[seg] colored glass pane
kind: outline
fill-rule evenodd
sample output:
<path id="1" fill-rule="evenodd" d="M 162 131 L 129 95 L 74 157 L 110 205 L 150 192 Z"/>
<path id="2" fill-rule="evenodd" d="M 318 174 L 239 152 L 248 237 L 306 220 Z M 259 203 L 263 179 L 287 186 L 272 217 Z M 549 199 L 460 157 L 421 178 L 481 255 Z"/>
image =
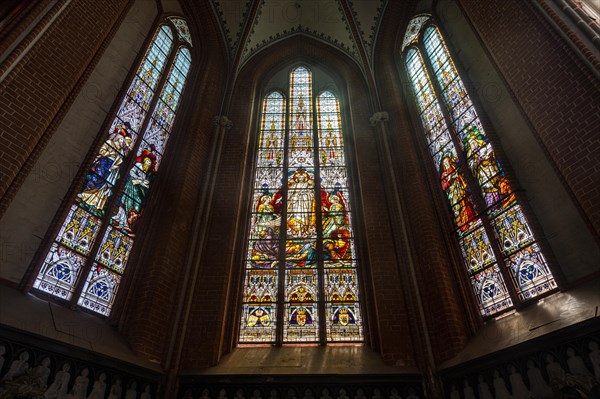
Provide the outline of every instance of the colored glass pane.
<path id="1" fill-rule="evenodd" d="M 277 297 L 278 270 L 262 270 L 254 269 L 248 271 L 246 284 L 248 288 L 244 293 L 244 302 L 253 303 L 273 303 Z"/>
<path id="2" fill-rule="evenodd" d="M 133 237 L 147 199 L 156 170 L 151 164 L 150 160 L 136 161 L 136 164 L 131 169 L 127 177 L 123 191 L 118 198 L 112 212 L 111 225 L 119 229 Z"/>
<path id="3" fill-rule="evenodd" d="M 115 299 L 121 276 L 113 271 L 99 265 L 94 265 L 90 271 L 86 282 L 83 288 L 82 294 L 77 302 L 79 306 L 103 315 L 108 316 Z"/>
<path id="4" fill-rule="evenodd" d="M 272 342 L 275 340 L 276 326 L 277 321 L 276 317 L 277 313 L 275 304 L 271 303 L 259 304 L 244 304 L 243 307 L 240 326 L 240 341 L 245 342 Z"/>
<path id="5" fill-rule="evenodd" d="M 271 196 L 273 200 L 276 200 L 274 196 L 278 194 L 281 195 L 278 191 L 281 189 L 283 180 L 283 170 L 279 167 L 269 167 L 267 168 L 257 168 L 255 175 L 255 181 L 254 183 L 255 189 L 261 189 L 266 190 Z M 273 190 L 278 192 L 270 192 Z"/>
<path id="6" fill-rule="evenodd" d="M 285 284 L 285 299 L 287 302 L 300 303 L 311 303 L 316 302 L 318 296 L 317 291 L 318 281 L 317 270 L 315 269 L 295 267 L 285 271 L 286 275 Z"/>
<path id="7" fill-rule="evenodd" d="M 284 342 L 314 342 L 318 340 L 319 328 L 318 307 L 316 301 L 320 298 L 316 289 L 316 270 L 302 270 L 292 269 L 286 271 L 286 286 L 288 295 L 284 299 L 284 319 L 283 336 Z M 291 274 L 298 270 L 300 274 Z"/>
<path id="8" fill-rule="evenodd" d="M 191 34 L 190 36 L 189 28 L 186 21 L 184 19 L 176 17 L 168 17 L 167 19 L 172 22 L 175 26 L 178 34 L 181 40 L 185 41 L 189 44 L 192 45 Z"/>
<path id="9" fill-rule="evenodd" d="M 143 108 L 130 97 L 126 96 L 119 109 L 111 130 L 112 133 L 118 129 L 126 129 L 126 130 L 132 141 L 134 141 L 145 118 L 146 112 Z"/>
<path id="10" fill-rule="evenodd" d="M 419 34 L 421 29 L 424 24 L 430 17 L 426 15 L 421 16 L 417 16 L 411 19 L 407 28 L 404 38 L 403 42 L 402 49 L 403 50 L 409 45 L 413 43 L 418 40 Z"/>
<path id="11" fill-rule="evenodd" d="M 534 236 L 520 207 L 516 205 L 506 212 L 493 219 L 493 225 L 495 229 L 496 235 L 502 250 L 505 254 L 510 254 L 534 242 L 535 240 Z"/>
<path id="12" fill-rule="evenodd" d="M 451 212 L 458 236 L 461 237 L 460 244 L 467 272 L 472 275 L 471 280 L 476 295 L 479 299 L 479 307 L 482 315 L 491 315 L 507 308 L 509 298 L 502 275 L 498 273 L 492 273 L 496 260 L 487 234 L 476 209 L 475 202 L 464 174 L 464 169 L 461 165 L 457 151 L 445 121 L 441 106 L 437 99 L 433 85 L 429 78 L 425 64 L 420 53 L 417 49 L 412 48 L 407 51 L 406 60 L 407 70 L 412 83 L 430 151 L 439 174 L 441 187 L 445 194 Z M 446 57 L 446 65 L 451 61 Z"/>
<path id="13" fill-rule="evenodd" d="M 317 109 L 313 111 L 312 82 L 310 71 L 304 67 L 298 67 L 290 75 L 290 102 L 289 117 L 286 111 L 286 101 L 280 92 L 271 92 L 263 101 L 251 211 L 240 336 L 240 342 L 275 342 L 277 334 L 275 324 L 260 325 L 252 312 L 256 311 L 258 298 L 256 280 L 250 277 L 258 271 L 272 273 L 273 285 L 277 277 L 284 288 L 282 306 L 278 309 L 276 293 L 269 297 L 268 311 L 261 308 L 260 312 L 273 320 L 281 310 L 283 343 L 319 342 L 321 328 L 327 331 L 326 338 L 328 342 L 362 341 L 363 337 L 358 295 L 357 275 L 350 214 L 348 187 L 348 175 L 345 164 L 343 134 L 338 100 L 333 93 L 326 91 L 317 97 Z M 319 283 L 325 266 L 337 271 L 324 283 L 333 285 L 322 294 Z M 327 317 L 322 321 L 319 311 L 321 301 L 326 303 Z M 340 295 L 329 295 L 335 284 Z M 313 132 L 313 123 L 316 119 L 317 132 Z M 342 277 L 335 280 L 334 274 Z"/>
<path id="14" fill-rule="evenodd" d="M 59 243 L 84 255 L 88 254 L 96 238 L 97 232 L 101 225 L 100 220 L 76 205 L 72 205 L 70 211 L 61 228 L 56 239 Z"/>
<path id="15" fill-rule="evenodd" d="M 284 342 L 313 342 L 318 341 L 319 324 L 318 313 L 318 309 L 315 303 L 293 303 L 287 302 L 284 307 Z"/>
<path id="16" fill-rule="evenodd" d="M 286 265 L 288 267 L 302 267 L 307 268 L 311 267 L 313 268 L 317 266 L 318 259 L 316 243 L 316 239 L 286 239 L 285 253 Z"/>
<path id="17" fill-rule="evenodd" d="M 508 264 L 512 275 L 517 285 L 517 292 L 521 300 L 528 300 L 534 298 L 539 295 L 557 288 L 557 284 L 553 278 L 546 261 L 538 245 L 534 244 L 526 248 L 515 253 L 508 258 Z"/>
<path id="18" fill-rule="evenodd" d="M 131 149 L 132 143 L 127 127 L 119 125 L 102 145 L 90 169 L 85 177 L 82 190 L 77 196 L 77 200 L 81 206 L 96 216 L 100 217 L 104 217 L 104 210 L 113 193 L 113 188 L 121 175 L 120 170 L 125 160 Z"/>
<path id="19" fill-rule="evenodd" d="M 463 256 L 469 267 L 469 272 L 476 272 L 496 262 L 495 256 L 488 238 L 483 227 L 479 227 L 479 228 L 460 240 L 461 248 Z"/>
<path id="20" fill-rule="evenodd" d="M 283 97 L 279 92 L 274 92 L 264 104 L 263 109 L 263 119 L 261 129 L 259 151 L 257 162 L 258 166 L 269 167 L 274 167 L 279 169 L 283 166 L 284 134 L 284 115 L 285 109 L 283 108 L 284 102 Z"/>
<path id="21" fill-rule="evenodd" d="M 47 255 L 33 287 L 39 290 L 65 300 L 69 300 L 71 297 L 81 270 L 85 264 L 86 258 L 67 248 L 61 245 L 54 243 Z"/>
<path id="22" fill-rule="evenodd" d="M 161 25 L 154 36 L 119 106 L 104 140 L 83 180 L 82 186 L 42 266 L 34 285 L 35 289 L 69 300 L 79 285 L 82 289 L 77 305 L 106 316 L 109 314 L 132 247 L 136 226 L 147 200 L 152 181 L 160 163 L 175 116 L 190 65 L 191 56 L 188 49 L 182 46 L 175 52 L 173 65 L 164 80 L 163 75 L 174 46 L 173 31 L 168 25 Z M 174 22 L 181 37 L 185 22 L 180 19 Z M 81 274 L 88 277 L 83 285 L 77 282 Z M 141 128 L 146 124 L 146 132 L 141 136 Z M 154 95 L 160 88 L 158 101 Z M 103 237 L 99 244 L 97 238 L 99 234 Z M 109 203 L 115 204 L 107 210 Z M 116 193 L 117 186 L 122 188 Z M 155 102 L 154 109 L 149 108 Z"/>
<path id="23" fill-rule="evenodd" d="M 489 316 L 512 307 L 513 304 L 499 269 L 498 265 L 494 265 L 472 276 L 471 279 L 482 315 Z"/>
<path id="24" fill-rule="evenodd" d="M 441 176 L 442 187 L 450 203 L 460 241 L 461 250 L 483 315 L 491 315 L 511 307 L 512 303 L 500 272 L 500 266 L 509 269 L 520 300 L 526 300 L 554 289 L 556 285 L 514 194 L 502 167 L 484 130 L 471 100 L 438 28 L 431 25 L 422 30 L 422 24 L 405 36 L 405 42 L 416 43 L 422 35 L 424 48 L 441 95 L 441 100 L 456 134 L 455 140 L 460 144 L 460 149 L 455 148 L 453 139 L 448 129 L 427 69 L 419 51 L 415 48 L 409 49 L 406 54 L 407 70 L 412 82 L 416 100 L 434 161 Z M 494 234 L 492 238 L 499 246 L 503 260 L 499 263 L 492 244 L 481 219 L 482 215 L 490 219 Z M 486 212 L 477 215 L 472 192 L 480 192 Z M 476 187 L 470 188 L 465 177 L 470 172 Z M 462 152 L 467 165 L 461 165 L 458 151 Z"/>
<path id="25" fill-rule="evenodd" d="M 288 164 L 290 169 L 289 174 L 293 174 L 299 171 L 299 170 L 303 170 L 306 174 L 308 178 L 314 180 L 314 147 L 295 147 L 288 150 Z"/>
<path id="26" fill-rule="evenodd" d="M 341 342 L 358 341 L 362 340 L 362 336 L 363 324 L 359 305 L 355 302 L 349 303 L 326 303 L 326 316 L 328 321 L 327 326 L 327 336 L 329 342 Z"/>
<path id="27" fill-rule="evenodd" d="M 101 264 L 108 267 L 118 273 L 122 274 L 125 268 L 131 248 L 133 244 L 133 240 L 129 236 L 109 226 L 105 234 L 102 242 L 96 255 L 96 261 Z"/>

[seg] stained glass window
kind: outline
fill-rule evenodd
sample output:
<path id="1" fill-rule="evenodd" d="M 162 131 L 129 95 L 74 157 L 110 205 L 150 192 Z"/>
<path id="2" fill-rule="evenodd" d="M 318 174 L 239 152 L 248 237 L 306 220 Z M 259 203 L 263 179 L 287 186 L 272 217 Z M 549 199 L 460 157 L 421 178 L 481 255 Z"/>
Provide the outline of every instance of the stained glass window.
<path id="1" fill-rule="evenodd" d="M 427 15 L 423 15 L 421 16 L 417 16 L 412 18 L 408 25 L 407 30 L 405 34 L 403 42 L 402 49 L 403 50 L 409 45 L 416 42 L 418 40 L 420 31 L 424 24 L 430 17 Z"/>
<path id="2" fill-rule="evenodd" d="M 332 92 L 326 91 L 313 98 L 311 71 L 305 67 L 299 67 L 290 72 L 289 98 L 277 90 L 266 96 L 263 105 L 252 202 L 240 327 L 240 343 L 360 342 L 363 338 L 359 298 L 356 253 L 354 246 L 348 181 L 339 100 Z"/>
<path id="3" fill-rule="evenodd" d="M 405 55 L 406 69 L 412 85 L 429 149 L 440 180 L 453 220 L 466 269 L 476 295 L 482 316 L 490 316 L 513 307 L 515 301 L 522 302 L 556 289 L 557 285 L 520 205 L 490 142 L 438 28 L 429 22 L 429 17 L 419 16 L 410 22 L 404 44 L 408 46 Z"/>
<path id="4" fill-rule="evenodd" d="M 163 23 L 157 30 L 124 96 L 101 145 L 65 218 L 44 260 L 34 283 L 35 289 L 67 301 L 76 301 L 79 306 L 106 316 L 110 314 L 136 236 L 137 228 L 162 159 L 173 124 L 191 64 L 191 54 L 187 47 L 191 42 L 184 19 L 171 17 L 173 24 Z"/>

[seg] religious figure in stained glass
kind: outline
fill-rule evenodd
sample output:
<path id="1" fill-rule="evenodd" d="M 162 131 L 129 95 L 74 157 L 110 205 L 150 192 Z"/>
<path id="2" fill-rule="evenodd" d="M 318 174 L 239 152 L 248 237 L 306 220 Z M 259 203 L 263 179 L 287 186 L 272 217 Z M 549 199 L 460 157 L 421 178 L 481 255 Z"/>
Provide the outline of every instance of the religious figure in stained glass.
<path id="1" fill-rule="evenodd" d="M 275 122 L 276 121 L 272 120 L 270 129 L 268 134 L 265 138 L 266 156 L 265 161 L 269 162 L 270 161 L 276 160 L 276 164 L 280 164 L 282 155 L 281 151 L 277 151 L 277 146 L 279 141 L 276 133 L 275 132 Z"/>
<path id="2" fill-rule="evenodd" d="M 441 163 L 441 180 L 442 188 L 445 192 L 451 204 L 454 215 L 454 219 L 457 227 L 462 231 L 466 231 L 469 227 L 468 222 L 475 217 L 475 212 L 469 196 L 466 182 L 459 172 L 456 161 L 452 156 L 443 156 Z"/>
<path id="3" fill-rule="evenodd" d="M 274 213 L 275 209 L 273 205 L 273 200 L 268 192 L 259 198 L 259 203 L 256 210 L 258 214 L 256 218 L 256 222 L 258 226 L 268 226 L 273 224 L 272 222 L 274 221 L 279 224 L 277 217 Z"/>
<path id="4" fill-rule="evenodd" d="M 72 302 L 72 294 L 82 285 L 81 296 L 75 299 L 79 306 L 105 316 L 109 315 L 133 245 L 135 227 L 142 213 L 174 122 L 181 95 L 191 64 L 191 55 L 189 49 L 191 42 L 186 22 L 180 18 L 168 17 L 175 25 L 171 27 L 170 22 L 163 22 L 156 32 L 113 118 L 105 140 L 100 147 L 84 180 L 82 190 L 73 201 L 60 230 L 42 264 L 34 285 L 35 289 Z M 98 236 L 103 237 L 96 247 Z M 112 210 L 104 210 L 111 203 Z M 81 283 L 81 276 L 88 277 Z M 135 155 L 130 152 L 137 148 Z"/>
<path id="5" fill-rule="evenodd" d="M 504 197 L 502 207 L 509 206 L 515 199 L 507 179 L 504 175 L 497 161 L 494 153 L 485 136 L 481 135 L 477 127 L 472 127 L 468 131 L 464 139 L 470 166 L 476 176 L 481 188 L 484 199 L 487 205 L 491 206 L 497 203 Z"/>
<path id="6" fill-rule="evenodd" d="M 312 241 L 305 243 L 291 241 L 286 247 L 286 260 L 294 262 L 293 267 L 310 267 L 314 266 L 317 261 L 317 257 L 316 242 Z"/>
<path id="7" fill-rule="evenodd" d="M 326 330 L 326 342 L 362 341 L 362 322 L 359 309 L 356 264 L 353 250 L 346 167 L 345 163 L 338 101 L 333 93 L 326 91 L 317 96 L 317 113 L 313 108 L 311 73 L 306 67 L 298 67 L 290 73 L 290 110 L 286 112 L 286 101 L 280 92 L 275 91 L 267 95 L 264 102 L 251 211 L 252 215 L 249 230 L 248 257 L 245 263 L 245 280 L 240 328 L 240 343 L 255 342 L 274 343 L 276 339 L 276 319 L 282 314 L 283 342 L 318 342 L 320 329 Z M 319 314 L 319 302 L 325 302 L 326 318 Z M 335 279 L 336 271 L 343 271 L 344 278 Z M 323 289 L 317 282 L 322 278 L 327 282 Z M 318 140 L 320 147 L 319 153 L 313 147 Z M 313 128 L 313 120 L 318 120 L 318 130 Z M 279 283 L 283 288 L 283 293 L 277 294 Z M 282 295 L 283 301 L 278 301 L 278 295 Z M 286 132 L 286 119 L 290 123 Z M 320 180 L 315 177 L 320 171 Z M 333 289 L 337 294 L 330 294 Z"/>
<path id="8" fill-rule="evenodd" d="M 293 173 L 290 177 L 288 185 L 288 189 L 287 208 L 289 216 L 287 222 L 291 237 L 305 237 L 311 234 L 315 231 L 315 208 L 316 202 L 314 198 L 314 182 L 310 175 L 305 170 L 299 169 Z"/>
<path id="9" fill-rule="evenodd" d="M 343 231 L 347 231 L 348 221 L 343 193 L 339 190 L 337 193 L 331 194 L 326 198 L 326 202 L 322 203 L 323 209 L 323 237 L 332 237 L 335 233 L 339 233 Z"/>
<path id="10" fill-rule="evenodd" d="M 348 251 L 350 246 L 350 236 L 348 231 L 338 231 L 329 239 L 324 240 L 323 246 L 324 248 L 324 260 L 334 260 L 349 259 L 350 252 Z"/>
<path id="11" fill-rule="evenodd" d="M 253 243 L 251 254 L 252 266 L 260 268 L 270 268 L 276 266 L 276 261 L 279 249 L 278 236 L 272 228 L 267 228 L 260 231 L 258 240 Z"/>
<path id="12" fill-rule="evenodd" d="M 405 37 L 402 51 L 406 51 L 406 67 L 413 86 L 415 96 L 431 154 L 440 174 L 441 184 L 451 208 L 454 221 L 458 229 L 459 242 L 467 270 L 478 300 L 481 314 L 487 317 L 513 307 L 513 298 L 529 299 L 556 289 L 555 282 L 502 167 L 479 119 L 477 112 L 461 79 L 440 32 L 429 16 L 418 15 L 410 22 Z M 509 271 L 514 284 L 506 286 L 501 269 Z M 477 214 L 474 203 L 482 204 L 484 209 Z M 458 159 L 466 159 L 465 164 L 459 164 Z M 462 148 L 457 148 L 454 143 L 460 143 Z M 441 93 L 441 98 L 437 98 L 436 92 Z"/>
<path id="13" fill-rule="evenodd" d="M 117 214 L 111 220 L 112 224 L 116 227 L 124 229 L 127 233 L 132 233 L 135 226 L 138 220 L 141 215 L 142 209 L 145 204 L 150 186 L 156 172 L 156 161 L 155 146 L 151 144 L 150 148 L 144 148 L 141 155 L 136 158 L 134 167 L 131 170 L 126 181 L 123 194 L 120 198 Z"/>
<path id="14" fill-rule="evenodd" d="M 93 164 L 84 181 L 84 186 L 82 191 L 78 196 L 82 204 L 92 212 L 100 215 L 112 193 L 112 188 L 119 177 L 119 170 L 125 158 L 128 154 L 130 150 L 131 140 L 131 136 L 129 132 L 130 125 L 127 123 L 118 126 L 108 139 L 103 143 Z"/>

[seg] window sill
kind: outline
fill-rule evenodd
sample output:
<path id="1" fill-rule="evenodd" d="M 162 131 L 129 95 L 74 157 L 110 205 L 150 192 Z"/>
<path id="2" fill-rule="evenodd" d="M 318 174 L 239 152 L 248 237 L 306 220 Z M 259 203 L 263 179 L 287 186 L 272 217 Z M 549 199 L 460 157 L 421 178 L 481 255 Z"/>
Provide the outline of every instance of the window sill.
<path id="1" fill-rule="evenodd" d="M 571 290 L 554 294 L 519 311 L 515 311 L 504 317 L 489 321 L 472 337 L 465 347 L 458 355 L 442 364 L 441 369 L 451 368 L 463 363 L 492 354 L 577 324 L 600 316 L 600 289 L 600 277 L 597 277 Z"/>
<path id="2" fill-rule="evenodd" d="M 366 346 L 286 346 L 282 347 L 272 347 L 236 348 L 229 354 L 223 357 L 217 366 L 200 370 L 185 370 L 180 375 L 237 375 L 260 374 L 311 375 L 340 374 L 349 375 L 397 375 L 418 374 L 418 369 L 411 367 L 393 367 L 385 364 L 379 355 Z"/>
<path id="3" fill-rule="evenodd" d="M 70 345 L 134 365 L 158 372 L 162 371 L 159 365 L 148 361 L 139 357 L 134 354 L 123 337 L 102 319 L 86 313 L 75 311 L 31 295 L 24 295 L 17 290 L 0 284 L 0 325 L 13 329 Z"/>

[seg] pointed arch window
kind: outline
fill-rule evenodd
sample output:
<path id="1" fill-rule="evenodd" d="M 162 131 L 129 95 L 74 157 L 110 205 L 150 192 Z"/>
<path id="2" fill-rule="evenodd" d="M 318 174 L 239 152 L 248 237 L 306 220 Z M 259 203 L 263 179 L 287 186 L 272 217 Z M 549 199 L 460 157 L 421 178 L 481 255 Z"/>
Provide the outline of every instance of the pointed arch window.
<path id="1" fill-rule="evenodd" d="M 301 66 L 292 70 L 289 77 L 289 96 L 276 90 L 266 95 L 263 103 L 251 207 L 251 214 L 244 272 L 243 302 L 239 336 L 239 343 L 270 343 L 275 344 L 296 343 L 361 342 L 363 338 L 363 323 L 360 310 L 356 254 L 352 223 L 349 187 L 339 100 L 330 90 L 313 96 L 312 72 L 306 67 Z"/>
<path id="2" fill-rule="evenodd" d="M 429 150 L 451 214 L 466 270 L 483 316 L 491 316 L 512 308 L 517 305 L 555 290 L 557 285 L 528 220 L 499 160 L 449 52 L 440 31 L 429 15 L 418 15 L 410 21 L 403 43 L 403 58 L 408 76 L 411 82 Z"/>
<path id="3" fill-rule="evenodd" d="M 186 21 L 178 17 L 167 17 L 158 27 L 125 93 L 121 99 L 107 130 L 103 132 L 104 140 L 96 153 L 75 197 L 68 206 L 57 233 L 47 245 L 33 288 L 39 292 L 52 296 L 105 316 L 110 314 L 122 277 L 128 267 L 128 259 L 136 237 L 137 228 L 163 157 L 174 122 L 191 65 L 191 39 Z"/>

